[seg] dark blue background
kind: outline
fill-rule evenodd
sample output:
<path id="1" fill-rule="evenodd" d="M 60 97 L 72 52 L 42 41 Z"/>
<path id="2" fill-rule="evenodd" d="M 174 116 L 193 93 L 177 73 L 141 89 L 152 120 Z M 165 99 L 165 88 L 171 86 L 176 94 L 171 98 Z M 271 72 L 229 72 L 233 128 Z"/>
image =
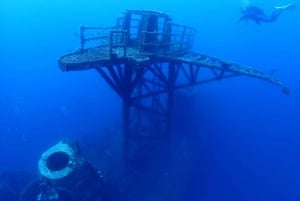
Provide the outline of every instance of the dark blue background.
<path id="1" fill-rule="evenodd" d="M 166 0 L 122 1 L 112 0 L 108 2 L 89 0 L 16 1 L 5 0 L 0 2 L 0 148 L 0 171 L 9 170 L 35 170 L 38 158 L 45 149 L 63 138 L 80 139 L 93 138 L 106 129 L 114 128 L 119 129 L 121 117 L 121 101 L 94 70 L 89 71 L 64 73 L 60 71 L 57 65 L 57 58 L 65 53 L 76 50 L 79 46 L 78 30 L 80 25 L 111 26 L 123 10 L 130 9 L 150 9 L 162 11 L 172 16 L 175 22 L 192 26 L 198 30 L 193 50 L 255 67 L 265 72 L 275 69 L 276 75 L 290 88 L 291 94 L 287 96 L 280 92 L 280 89 L 265 82 L 245 77 L 233 78 L 195 87 L 187 91 L 193 98 L 195 108 L 190 116 L 198 125 L 196 133 L 199 137 L 199 145 L 194 160 L 198 161 L 194 172 L 203 171 L 205 176 L 202 183 L 205 187 L 200 198 L 204 200 L 300 200 L 300 176 L 300 146 L 300 96 L 299 73 L 300 18 L 299 9 L 282 14 L 276 23 L 259 25 L 249 22 L 239 22 L 239 9 L 250 2 L 232 0 L 220 1 L 215 0 L 201 1 Z M 267 13 L 272 12 L 272 7 L 286 2 L 276 0 L 265 2 L 256 0 L 251 2 L 263 7 Z M 203 188 L 198 182 L 191 189 Z"/>

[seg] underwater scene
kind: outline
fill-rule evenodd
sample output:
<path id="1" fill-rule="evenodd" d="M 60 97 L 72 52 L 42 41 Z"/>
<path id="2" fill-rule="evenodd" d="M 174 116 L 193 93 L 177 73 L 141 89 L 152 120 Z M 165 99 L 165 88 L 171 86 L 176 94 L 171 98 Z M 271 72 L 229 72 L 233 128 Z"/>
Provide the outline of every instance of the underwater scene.
<path id="1" fill-rule="evenodd" d="M 91 0 L 57 0 L 47 1 L 33 0 L 1 0 L 0 5 L 0 195 L 0 201 L 267 201 L 299 201 L 300 197 L 300 84 L 298 76 L 300 72 L 299 52 L 300 42 L 300 1 L 274 0 L 228 0 L 224 1 L 142 0 L 107 1 Z"/>

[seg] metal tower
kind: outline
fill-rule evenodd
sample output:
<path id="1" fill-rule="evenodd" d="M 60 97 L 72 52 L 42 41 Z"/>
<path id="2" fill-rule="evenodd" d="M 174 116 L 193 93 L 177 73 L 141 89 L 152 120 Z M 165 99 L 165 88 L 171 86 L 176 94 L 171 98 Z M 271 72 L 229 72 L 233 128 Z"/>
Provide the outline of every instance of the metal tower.
<path id="1" fill-rule="evenodd" d="M 151 141 L 162 141 L 170 138 L 170 130 L 172 107 L 174 91 L 178 89 L 238 76 L 246 76 L 264 80 L 280 87 L 283 92 L 288 94 L 288 89 L 271 74 L 265 74 L 253 68 L 199 53 L 191 51 L 195 35 L 195 29 L 190 27 L 173 23 L 170 17 L 166 14 L 154 11 L 136 10 L 127 10 L 121 18 L 117 19 L 116 25 L 112 27 L 80 27 L 80 38 L 81 48 L 76 52 L 59 57 L 58 65 L 64 71 L 74 71 L 95 69 L 107 83 L 123 100 L 123 120 L 124 148 L 125 156 L 131 155 L 132 147 Z"/>

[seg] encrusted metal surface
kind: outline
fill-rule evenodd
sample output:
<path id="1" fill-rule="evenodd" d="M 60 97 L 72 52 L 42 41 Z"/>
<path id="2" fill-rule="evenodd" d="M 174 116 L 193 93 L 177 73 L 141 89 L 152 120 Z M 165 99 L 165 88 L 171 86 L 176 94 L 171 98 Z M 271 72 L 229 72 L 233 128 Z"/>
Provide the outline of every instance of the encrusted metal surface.
<path id="1" fill-rule="evenodd" d="M 117 26 L 112 28 L 94 27 L 81 27 L 80 40 L 81 38 L 81 46 L 80 50 L 73 53 L 62 56 L 58 61 L 60 68 L 64 71 L 71 71 L 84 70 L 102 67 L 109 67 L 122 64 L 126 66 L 141 67 L 146 67 L 150 63 L 160 63 L 160 64 L 172 62 L 185 64 L 185 71 L 200 67 L 210 69 L 214 75 L 214 80 L 218 80 L 232 75 L 233 76 L 242 75 L 264 80 L 281 87 L 283 92 L 289 94 L 287 87 L 273 76 L 274 72 L 267 74 L 248 66 L 243 65 L 195 52 L 190 52 L 194 41 L 195 30 L 190 27 L 173 23 L 170 17 L 166 14 L 154 11 L 134 10 L 128 10 L 120 20 L 117 20 Z M 100 42 L 106 38 L 104 45 Z"/>
<path id="2" fill-rule="evenodd" d="M 112 61 L 113 58 L 110 57 L 110 54 L 109 47 L 104 46 L 106 47 L 95 47 L 87 49 L 80 51 L 80 50 L 70 54 L 65 55 L 61 57 L 60 57 L 58 62 L 61 69 L 65 71 L 74 70 L 82 70 L 87 69 L 94 68 L 98 65 L 103 65 L 107 64 Z M 115 58 L 124 59 L 128 59 L 132 60 L 136 62 L 143 62 L 148 60 L 149 58 L 145 56 L 139 55 L 139 51 L 134 48 L 126 48 L 126 53 L 124 48 L 120 47 L 116 48 L 115 47 L 112 53 L 113 53 Z"/>

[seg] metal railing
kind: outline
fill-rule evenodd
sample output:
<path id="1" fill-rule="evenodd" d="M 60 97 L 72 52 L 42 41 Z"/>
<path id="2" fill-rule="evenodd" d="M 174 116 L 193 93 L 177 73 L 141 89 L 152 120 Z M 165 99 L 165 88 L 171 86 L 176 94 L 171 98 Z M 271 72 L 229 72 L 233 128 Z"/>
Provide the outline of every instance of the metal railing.
<path id="1" fill-rule="evenodd" d="M 177 54 L 183 52 L 185 52 L 191 49 L 193 45 L 196 30 L 187 26 L 186 26 L 174 24 L 170 24 L 170 32 L 150 32 L 144 31 L 142 32 L 140 42 L 138 47 L 141 53 L 165 54 L 168 55 Z"/>
<path id="2" fill-rule="evenodd" d="M 109 41 L 110 31 L 116 27 L 91 27 L 81 26 L 80 29 L 80 48 L 82 51 L 86 49 L 91 47 L 102 46 L 107 46 L 109 45 Z"/>
<path id="3" fill-rule="evenodd" d="M 195 29 L 187 26 L 170 23 L 168 26 L 168 30 L 163 30 L 160 32 L 154 32 L 142 31 L 139 37 L 133 37 L 131 32 L 130 36 L 127 30 L 114 27 L 86 27 L 84 26 L 80 27 L 80 50 L 83 51 L 88 48 L 97 47 L 105 47 L 109 49 L 110 57 L 116 56 L 114 55 L 125 57 L 127 56 L 127 47 L 136 48 L 140 54 L 157 54 L 172 55 L 185 52 L 191 49 L 194 41 L 195 33 Z"/>
<path id="4" fill-rule="evenodd" d="M 127 30 L 112 30 L 110 33 L 110 37 L 109 48 L 110 58 L 114 57 L 115 54 L 122 57 L 126 57 L 127 55 L 127 45 L 128 43 Z"/>
<path id="5" fill-rule="evenodd" d="M 83 51 L 89 48 L 98 47 L 102 47 L 109 48 L 109 53 L 111 58 L 116 52 L 120 55 L 120 47 L 123 51 L 123 54 L 120 56 L 126 56 L 127 52 L 126 48 L 127 46 L 127 31 L 125 30 L 118 29 L 115 27 L 87 27 L 84 26 L 80 27 L 80 50 Z"/>

